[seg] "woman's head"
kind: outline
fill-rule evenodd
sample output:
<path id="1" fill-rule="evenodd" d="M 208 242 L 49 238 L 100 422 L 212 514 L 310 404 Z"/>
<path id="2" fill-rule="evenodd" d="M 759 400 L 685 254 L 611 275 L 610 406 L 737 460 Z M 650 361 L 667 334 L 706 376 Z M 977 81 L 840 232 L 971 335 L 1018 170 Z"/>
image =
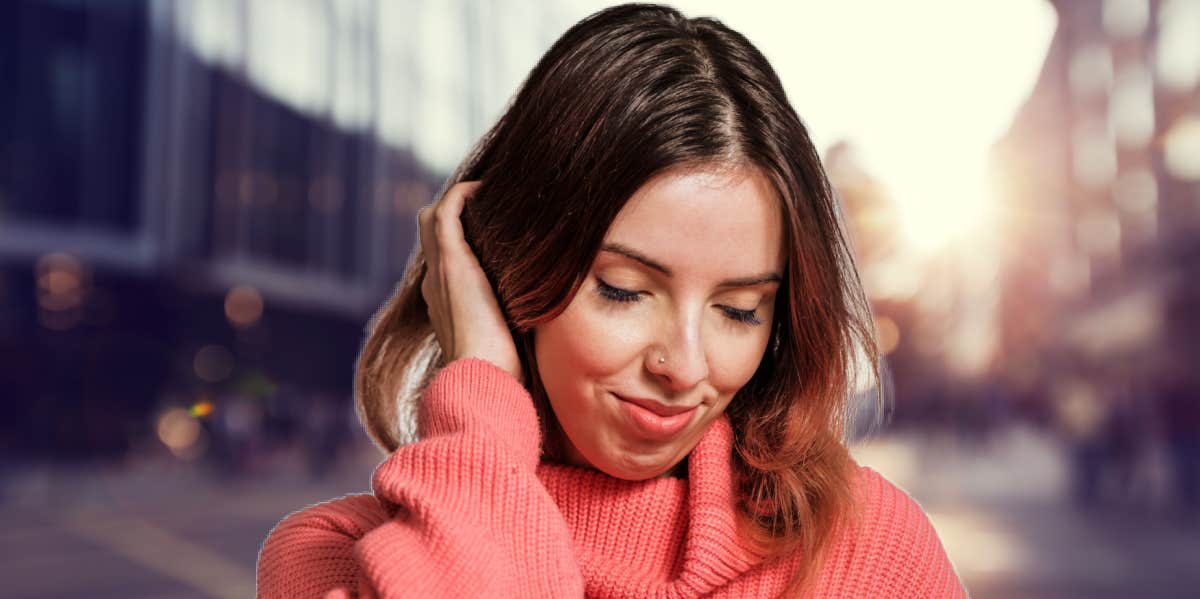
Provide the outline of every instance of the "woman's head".
<path id="1" fill-rule="evenodd" d="M 756 168 L 726 172 L 674 168 L 655 176 L 635 192 L 606 232 L 599 254 L 567 308 L 553 319 L 534 328 L 534 348 L 539 375 L 562 434 L 563 458 L 573 464 L 593 467 L 618 478 L 636 480 L 659 476 L 682 461 L 758 368 L 772 333 L 776 297 L 787 260 L 779 204 L 771 187 Z"/>
<path id="2" fill-rule="evenodd" d="M 589 463 L 615 476 L 647 479 L 683 459 L 712 417 L 723 409 L 734 426 L 737 463 L 745 470 L 743 495 L 747 505 L 772 506 L 762 514 L 746 509 L 759 537 L 816 546 L 848 492 L 842 425 L 857 351 L 875 372 L 874 328 L 844 235 L 837 205 L 814 146 L 768 62 L 743 36 L 711 18 L 689 19 L 669 7 L 627 4 L 600 11 L 569 29 L 539 61 L 506 111 L 447 182 L 483 181 L 462 215 L 466 236 L 494 287 L 514 335 L 527 383 L 543 418 L 547 455 Z M 396 399 L 412 377 L 426 380 L 433 370 L 414 360 L 433 339 L 419 285 L 426 269 L 418 251 L 397 293 L 375 320 L 358 364 L 356 396 L 369 433 L 389 451 L 398 444 Z M 703 418 L 672 443 L 640 444 L 616 431 L 614 404 L 603 405 L 606 392 L 642 395 L 674 406 L 706 404 Z M 613 287 L 649 292 L 637 304 L 599 304 L 600 280 Z M 766 273 L 780 274 L 780 281 L 741 290 L 719 288 L 719 281 Z M 678 274 L 674 279 L 619 252 L 601 251 L 610 242 L 655 260 Z M 753 306 L 763 324 L 752 326 L 727 318 Z M 600 431 L 588 428 L 580 410 L 607 423 Z"/>

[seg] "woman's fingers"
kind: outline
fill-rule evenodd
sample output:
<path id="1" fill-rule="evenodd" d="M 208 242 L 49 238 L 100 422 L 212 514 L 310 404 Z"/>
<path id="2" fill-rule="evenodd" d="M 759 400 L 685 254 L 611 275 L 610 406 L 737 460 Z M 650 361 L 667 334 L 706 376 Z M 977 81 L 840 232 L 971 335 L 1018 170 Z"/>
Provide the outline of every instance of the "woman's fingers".
<path id="1" fill-rule="evenodd" d="M 462 257 L 462 251 L 470 256 L 470 249 L 466 242 L 461 220 L 461 215 L 465 202 L 477 190 L 481 183 L 476 181 L 458 183 L 451 187 L 443 198 L 434 206 L 433 213 L 439 245 L 439 250 L 450 250 L 451 257 L 456 259 Z"/>
<path id="2" fill-rule="evenodd" d="M 427 270 L 422 285 L 422 294 L 427 303 L 430 321 L 447 362 L 466 356 L 489 360 L 522 380 L 521 366 L 514 342 L 493 288 L 465 237 L 461 219 L 463 208 L 480 186 L 480 181 L 456 183 L 435 203 L 423 208 L 418 214 L 420 237 Z"/>

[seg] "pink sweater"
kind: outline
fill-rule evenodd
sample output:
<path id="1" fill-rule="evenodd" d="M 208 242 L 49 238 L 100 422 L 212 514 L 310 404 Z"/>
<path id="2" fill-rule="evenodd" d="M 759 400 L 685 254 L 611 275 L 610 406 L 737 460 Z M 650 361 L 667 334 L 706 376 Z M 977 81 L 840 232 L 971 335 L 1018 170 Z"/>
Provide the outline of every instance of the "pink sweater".
<path id="1" fill-rule="evenodd" d="M 311 506 L 285 517 L 267 536 L 256 567 L 259 598 L 430 597 L 777 597 L 802 556 L 762 562 L 737 541 L 731 464 L 732 430 L 725 415 L 715 421 L 689 456 L 688 479 L 662 478 L 633 482 L 577 467 L 539 462 L 539 426 L 529 393 L 507 372 L 482 359 L 455 360 L 437 373 L 424 395 L 417 418 L 421 441 L 398 448 L 379 465 L 372 478 L 372 494 L 356 494 Z M 915 501 L 870 468 L 860 467 L 856 485 L 866 511 L 857 529 L 840 531 L 813 589 L 817 597 L 962 597 L 966 595 L 929 520 Z"/>

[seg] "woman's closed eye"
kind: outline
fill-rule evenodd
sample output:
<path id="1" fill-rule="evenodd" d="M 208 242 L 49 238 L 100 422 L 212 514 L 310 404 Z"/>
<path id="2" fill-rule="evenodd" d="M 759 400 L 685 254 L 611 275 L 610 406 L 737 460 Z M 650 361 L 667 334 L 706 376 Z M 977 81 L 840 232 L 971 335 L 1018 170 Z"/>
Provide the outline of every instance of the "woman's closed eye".
<path id="1" fill-rule="evenodd" d="M 607 300 L 619 303 L 625 303 L 641 301 L 641 292 L 626 290 L 612 286 L 597 278 L 597 293 Z M 761 325 L 761 321 L 758 317 L 755 310 L 743 310 L 721 305 L 722 309 L 731 320 L 751 326 Z"/>

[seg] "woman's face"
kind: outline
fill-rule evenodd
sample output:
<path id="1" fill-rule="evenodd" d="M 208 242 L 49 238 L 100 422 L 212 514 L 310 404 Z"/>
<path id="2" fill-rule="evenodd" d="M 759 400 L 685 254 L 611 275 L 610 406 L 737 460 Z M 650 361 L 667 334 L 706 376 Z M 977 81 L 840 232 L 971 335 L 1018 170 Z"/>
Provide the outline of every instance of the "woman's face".
<path id="1" fill-rule="evenodd" d="M 630 198 L 607 231 L 601 250 L 581 288 L 561 315 L 533 330 L 538 370 L 557 420 L 563 430 L 567 461 L 628 480 L 642 480 L 664 475 L 683 460 L 758 367 L 772 332 L 774 302 L 785 264 L 782 225 L 772 187 L 757 169 L 720 174 L 715 171 L 674 169 L 651 179 Z"/>

